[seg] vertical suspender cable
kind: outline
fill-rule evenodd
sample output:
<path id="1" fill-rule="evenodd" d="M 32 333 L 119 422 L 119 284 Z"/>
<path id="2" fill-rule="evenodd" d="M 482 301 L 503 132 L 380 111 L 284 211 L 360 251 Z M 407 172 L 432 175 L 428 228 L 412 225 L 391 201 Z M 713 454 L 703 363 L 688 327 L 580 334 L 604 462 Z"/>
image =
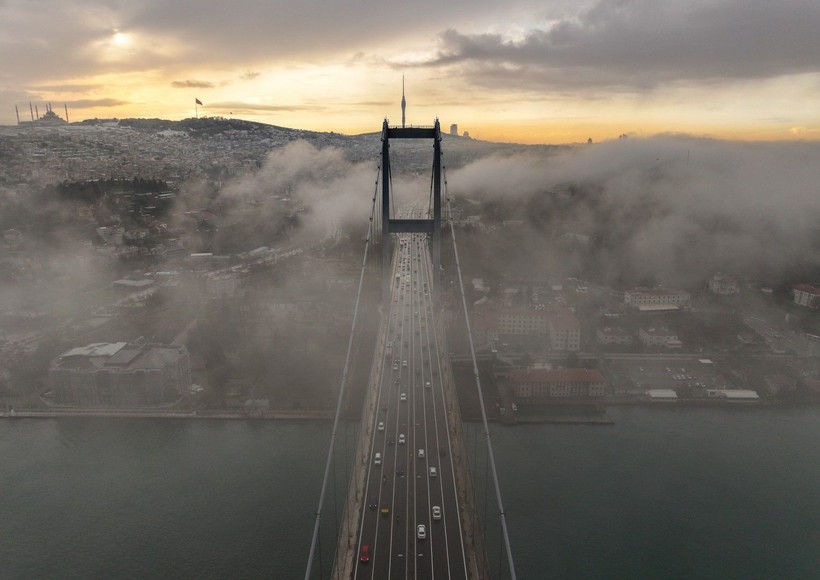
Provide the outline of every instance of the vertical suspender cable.
<path id="1" fill-rule="evenodd" d="M 502 530 L 503 539 L 508 557 L 508 561 L 511 580 L 516 580 L 515 569 L 511 551 L 505 513 L 501 496 L 494 456 L 491 443 L 491 434 L 489 430 L 480 379 L 472 336 L 466 297 L 458 253 L 452 215 L 452 209 L 447 188 L 446 168 L 442 168 L 444 173 L 445 195 L 456 266 L 468 339 L 473 365 L 473 370 L 486 440 L 487 450 L 494 483 L 497 504 Z"/>
<path id="2" fill-rule="evenodd" d="M 324 475 L 317 509 L 315 513 L 315 520 L 312 541 L 305 574 L 305 580 L 309 580 L 312 572 L 313 560 L 315 556 L 318 543 L 322 512 L 329 476 L 338 427 L 341 408 L 345 393 L 345 388 L 349 371 L 352 348 L 356 329 L 369 248 L 372 237 L 378 197 L 378 184 L 379 166 L 377 173 L 376 186 L 373 197 L 365 246 L 353 315 L 353 320 L 346 353 L 345 364 L 343 370 L 334 418 L 328 454 L 325 465 Z M 321 550 L 319 555 L 321 568 Z"/>

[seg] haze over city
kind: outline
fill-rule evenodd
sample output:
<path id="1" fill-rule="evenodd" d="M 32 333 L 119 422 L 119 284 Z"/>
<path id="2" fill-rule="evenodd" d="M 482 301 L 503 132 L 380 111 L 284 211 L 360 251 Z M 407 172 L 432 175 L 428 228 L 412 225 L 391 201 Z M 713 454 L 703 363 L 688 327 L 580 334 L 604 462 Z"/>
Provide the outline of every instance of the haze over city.
<path id="1" fill-rule="evenodd" d="M 815 578 L 820 567 L 817 534 L 820 517 L 820 194 L 820 3 L 816 0 L 624 0 L 348 2 L 250 1 L 0 0 L 0 301 L 0 558 L 3 578 L 313 578 L 494 580 L 524 578 Z"/>
<path id="2" fill-rule="evenodd" d="M 820 4 L 805 0 L 697 0 L 692 2 L 633 0 L 491 2 L 487 0 L 346 3 L 287 0 L 272 2 L 157 1 L 131 3 L 76 0 L 53 2 L 7 1 L 0 3 L 0 45 L 5 56 L 0 78 L 0 124 L 15 124 L 15 104 L 23 120 L 28 119 L 28 103 L 51 103 L 58 111 L 67 103 L 72 119 L 137 117 L 179 119 L 195 115 L 195 98 L 203 102 L 199 115 L 234 117 L 305 129 L 357 133 L 377 130 L 379 117 L 396 118 L 402 75 L 406 76 L 412 124 L 429 124 L 436 115 L 482 139 L 534 143 L 562 143 L 609 140 L 623 134 L 643 136 L 672 132 L 734 140 L 799 140 L 820 138 Z"/>

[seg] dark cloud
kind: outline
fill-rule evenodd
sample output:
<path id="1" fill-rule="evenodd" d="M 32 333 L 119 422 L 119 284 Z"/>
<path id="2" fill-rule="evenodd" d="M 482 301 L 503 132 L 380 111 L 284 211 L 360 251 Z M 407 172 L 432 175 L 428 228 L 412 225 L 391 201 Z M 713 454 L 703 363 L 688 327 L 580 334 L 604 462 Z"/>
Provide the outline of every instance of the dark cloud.
<path id="1" fill-rule="evenodd" d="M 762 0 L 725 1 L 661 2 L 654 0 L 600 0 L 589 9 L 575 16 L 564 17 L 547 26 L 531 30 L 522 38 L 514 39 L 498 34 L 466 34 L 450 29 L 440 34 L 438 49 L 434 57 L 414 66 L 454 67 L 476 83 L 506 88 L 522 86 L 537 89 L 552 87 L 560 91 L 562 87 L 626 87 L 641 90 L 677 81 L 706 83 L 718 81 L 771 78 L 794 73 L 820 72 L 820 33 L 820 3 L 801 0 L 786 0 L 775 3 Z M 413 67 L 414 63 L 394 63 Z"/>
<path id="2" fill-rule="evenodd" d="M 196 80 L 188 79 L 190 80 L 178 81 L 172 81 L 171 86 L 175 88 L 212 88 L 216 85 L 210 81 Z"/>

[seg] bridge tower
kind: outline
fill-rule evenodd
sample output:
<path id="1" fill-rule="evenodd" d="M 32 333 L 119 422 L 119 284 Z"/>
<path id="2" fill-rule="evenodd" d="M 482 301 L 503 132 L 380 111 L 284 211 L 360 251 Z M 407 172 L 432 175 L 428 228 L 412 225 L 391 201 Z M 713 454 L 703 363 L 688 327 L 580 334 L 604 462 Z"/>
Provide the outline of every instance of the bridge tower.
<path id="1" fill-rule="evenodd" d="M 389 300 L 390 284 L 390 266 L 392 255 L 391 234 L 402 233 L 426 234 L 431 237 L 432 269 L 432 296 L 434 304 L 438 306 L 440 302 L 441 256 L 441 221 L 442 207 L 441 200 L 442 178 L 441 151 L 441 136 L 439 120 L 431 127 L 390 127 L 385 119 L 382 132 L 382 163 L 381 167 L 382 195 L 381 213 L 382 235 L 382 298 L 385 302 Z M 408 218 L 402 219 L 390 217 L 391 182 L 390 153 L 390 139 L 433 139 L 432 193 L 433 205 L 431 218 Z"/>

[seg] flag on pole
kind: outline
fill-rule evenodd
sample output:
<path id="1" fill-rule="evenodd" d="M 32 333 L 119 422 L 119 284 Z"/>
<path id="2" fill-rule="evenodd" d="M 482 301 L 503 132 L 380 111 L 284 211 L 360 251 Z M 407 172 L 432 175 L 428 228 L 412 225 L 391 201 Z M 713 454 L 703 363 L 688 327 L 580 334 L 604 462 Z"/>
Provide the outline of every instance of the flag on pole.
<path id="1" fill-rule="evenodd" d="M 197 98 L 195 98 L 195 103 L 198 105 L 203 105 L 203 103 Z"/>

